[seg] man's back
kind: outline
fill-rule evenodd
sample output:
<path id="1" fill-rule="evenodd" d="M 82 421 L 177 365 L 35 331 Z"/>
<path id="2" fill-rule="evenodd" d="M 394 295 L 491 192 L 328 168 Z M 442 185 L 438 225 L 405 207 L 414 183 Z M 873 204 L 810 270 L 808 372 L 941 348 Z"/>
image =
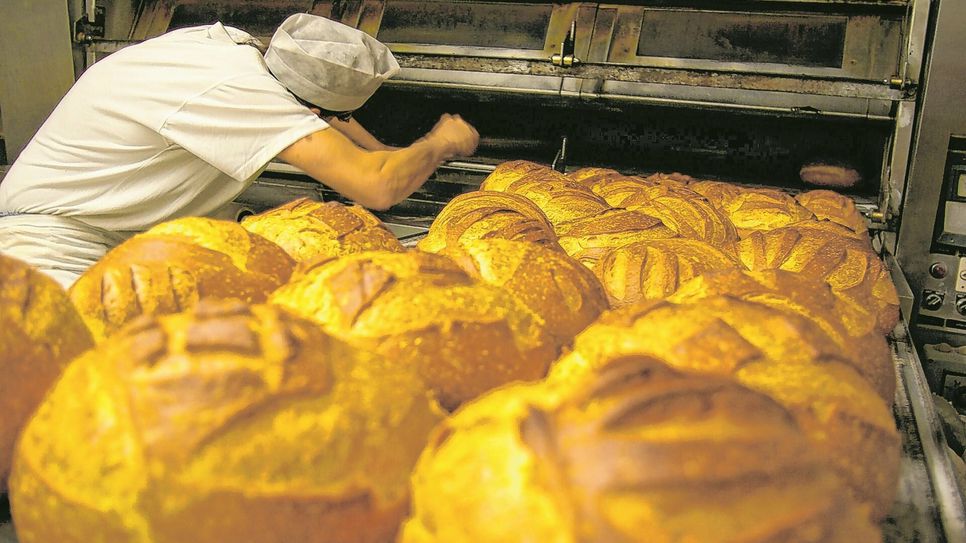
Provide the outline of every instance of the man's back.
<path id="1" fill-rule="evenodd" d="M 169 218 L 188 215 L 205 215 L 234 198 L 273 156 L 297 139 L 327 126 L 300 105 L 268 71 L 257 48 L 240 44 L 251 38 L 246 33 L 216 25 L 176 31 L 121 51 L 93 65 L 77 82 L 17 160 L 0 186 L 0 211 L 70 216 L 93 226 L 116 231 L 140 231 Z"/>

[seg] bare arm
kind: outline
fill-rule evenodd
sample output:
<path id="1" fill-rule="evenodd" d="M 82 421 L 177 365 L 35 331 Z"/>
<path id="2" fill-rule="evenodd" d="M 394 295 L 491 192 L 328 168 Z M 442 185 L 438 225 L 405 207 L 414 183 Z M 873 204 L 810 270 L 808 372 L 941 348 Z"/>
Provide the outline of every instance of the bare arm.
<path id="1" fill-rule="evenodd" d="M 369 132 L 354 118 L 350 118 L 348 122 L 345 122 L 333 117 L 325 119 L 329 124 L 361 148 L 371 151 L 382 151 L 397 150 L 398 148 L 385 145 L 376 138 Z"/>
<path id="2" fill-rule="evenodd" d="M 322 130 L 297 141 L 279 154 L 278 158 L 303 170 L 315 179 L 364 206 L 375 209 L 386 209 L 403 200 L 420 187 L 443 161 L 454 157 L 471 155 L 475 150 L 479 136 L 474 128 L 457 116 L 444 115 L 433 129 L 424 137 L 403 149 L 370 151 L 361 147 L 337 130 Z"/>

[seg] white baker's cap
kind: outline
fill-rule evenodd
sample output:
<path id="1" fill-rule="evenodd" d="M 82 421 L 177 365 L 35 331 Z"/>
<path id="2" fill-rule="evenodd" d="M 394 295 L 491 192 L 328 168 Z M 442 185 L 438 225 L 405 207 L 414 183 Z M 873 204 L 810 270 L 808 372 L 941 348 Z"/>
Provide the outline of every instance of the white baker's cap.
<path id="1" fill-rule="evenodd" d="M 285 87 L 302 100 L 330 111 L 340 112 L 356 110 L 365 103 L 385 80 L 400 71 L 399 65 L 387 47 L 364 32 L 325 18 L 300 12 L 287 18 L 275 32 L 265 56 L 269 70 Z"/>

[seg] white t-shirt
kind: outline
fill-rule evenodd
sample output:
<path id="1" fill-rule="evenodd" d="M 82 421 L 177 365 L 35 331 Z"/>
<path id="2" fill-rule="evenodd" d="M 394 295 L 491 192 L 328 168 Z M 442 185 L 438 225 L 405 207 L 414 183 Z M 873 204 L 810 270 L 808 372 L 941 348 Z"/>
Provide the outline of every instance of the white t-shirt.
<path id="1" fill-rule="evenodd" d="M 23 151 L 0 184 L 0 211 L 68 216 L 101 229 L 124 232 L 143 231 L 160 222 L 183 216 L 204 216 L 225 205 L 241 193 L 280 151 L 307 135 L 329 126 L 303 106 L 270 74 L 257 48 L 241 44 L 252 36 L 219 24 L 178 30 L 122 50 L 93 65 L 78 80 Z"/>

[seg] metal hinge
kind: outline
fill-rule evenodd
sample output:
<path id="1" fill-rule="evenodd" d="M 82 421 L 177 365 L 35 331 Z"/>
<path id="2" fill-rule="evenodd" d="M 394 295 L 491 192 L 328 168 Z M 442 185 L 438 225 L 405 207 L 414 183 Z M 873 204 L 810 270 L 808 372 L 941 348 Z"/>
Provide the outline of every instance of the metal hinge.
<path id="1" fill-rule="evenodd" d="M 581 63 L 580 59 L 575 56 L 575 43 L 576 21 L 572 21 L 570 28 L 564 40 L 561 44 L 559 53 L 551 56 L 551 63 L 557 66 L 566 67 L 571 67 Z"/>
<path id="2" fill-rule="evenodd" d="M 909 97 L 913 95 L 917 92 L 918 86 L 916 82 L 908 78 L 906 78 L 897 75 L 892 77 L 886 81 L 890 88 L 902 91 L 905 97 Z"/>
<path id="3" fill-rule="evenodd" d="M 94 9 L 88 9 L 83 16 L 74 23 L 74 38 L 77 43 L 90 43 L 96 38 L 103 38 L 105 35 L 105 7 L 94 5 L 90 6 Z M 94 0 L 87 0 L 93 3 Z"/>

